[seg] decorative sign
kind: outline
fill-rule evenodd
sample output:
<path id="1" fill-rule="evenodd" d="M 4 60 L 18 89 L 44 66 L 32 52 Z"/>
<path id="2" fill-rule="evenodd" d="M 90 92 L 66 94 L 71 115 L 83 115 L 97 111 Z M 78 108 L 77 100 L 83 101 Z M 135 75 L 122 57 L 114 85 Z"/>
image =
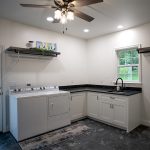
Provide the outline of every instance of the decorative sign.
<path id="1" fill-rule="evenodd" d="M 56 43 L 48 43 L 46 42 L 36 41 L 36 48 L 49 50 L 56 51 L 57 51 L 57 47 Z"/>

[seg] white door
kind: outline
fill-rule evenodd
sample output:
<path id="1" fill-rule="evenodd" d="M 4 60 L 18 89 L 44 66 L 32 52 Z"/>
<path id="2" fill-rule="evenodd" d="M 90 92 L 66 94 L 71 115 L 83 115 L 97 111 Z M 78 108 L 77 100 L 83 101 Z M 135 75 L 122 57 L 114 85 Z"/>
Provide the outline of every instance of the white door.
<path id="1" fill-rule="evenodd" d="M 99 98 L 97 93 L 94 93 L 88 92 L 87 97 L 87 112 L 88 116 L 98 119 L 99 109 Z"/>
<path id="2" fill-rule="evenodd" d="M 1 81 L 2 77 L 2 52 L 3 48 L 4 47 L 0 46 L 0 133 L 2 130 L 2 123 L 3 125 L 2 120 L 2 83 Z"/>
<path id="3" fill-rule="evenodd" d="M 49 102 L 49 117 L 54 116 L 56 116 L 64 114 L 68 112 L 69 112 L 69 101 L 68 94 L 66 95 L 60 95 L 50 96 L 49 99 L 48 104 Z"/>
<path id="4" fill-rule="evenodd" d="M 102 119 L 102 120 L 107 122 L 112 123 L 113 117 L 113 105 L 111 99 L 108 97 L 102 97 L 101 99 L 101 103 L 100 107 L 101 105 L 100 109 L 101 113 L 100 114 L 100 119 Z"/>
<path id="5" fill-rule="evenodd" d="M 70 110 L 71 114 L 71 120 L 79 119 L 80 118 L 86 116 L 86 93 L 78 93 L 76 94 L 71 94 Z"/>
<path id="6" fill-rule="evenodd" d="M 120 99 L 117 100 L 116 98 L 113 105 L 114 115 L 113 120 L 113 124 L 118 125 L 124 127 L 126 127 L 127 118 L 126 107 L 127 109 L 126 104 L 126 103 Z"/>

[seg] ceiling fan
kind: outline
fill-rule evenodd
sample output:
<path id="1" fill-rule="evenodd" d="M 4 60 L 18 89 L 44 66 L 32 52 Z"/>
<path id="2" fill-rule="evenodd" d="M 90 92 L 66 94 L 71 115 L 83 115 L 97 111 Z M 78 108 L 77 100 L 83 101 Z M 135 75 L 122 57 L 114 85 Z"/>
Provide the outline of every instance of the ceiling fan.
<path id="1" fill-rule="evenodd" d="M 76 9 L 76 7 L 88 6 L 89 5 L 99 3 L 104 1 L 102 0 L 54 0 L 54 4 L 56 5 L 46 5 L 30 4 L 19 4 L 23 7 L 27 7 L 40 8 L 50 8 L 55 9 L 55 14 L 54 18 L 53 23 L 57 23 L 61 22 L 63 24 L 67 23 L 67 20 L 74 20 L 74 16 L 78 17 L 88 22 L 90 22 L 94 20 L 94 18 Z"/>

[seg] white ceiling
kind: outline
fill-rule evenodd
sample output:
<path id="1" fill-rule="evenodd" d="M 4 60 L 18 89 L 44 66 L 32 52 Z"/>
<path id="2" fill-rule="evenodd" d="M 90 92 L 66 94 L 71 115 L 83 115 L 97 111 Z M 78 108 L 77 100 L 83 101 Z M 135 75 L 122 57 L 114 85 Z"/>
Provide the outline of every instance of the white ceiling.
<path id="1" fill-rule="evenodd" d="M 90 23 L 86 22 L 83 20 L 76 17 L 74 21 L 70 22 L 66 25 L 68 29 L 66 33 L 65 34 L 71 35 L 82 38 L 87 39 L 93 38 L 102 35 L 118 31 L 117 26 L 121 23 L 124 27 L 124 29 L 130 28 L 136 26 L 146 23 L 150 22 L 150 0 L 104 0 L 104 2 L 88 6 L 79 8 L 79 10 L 90 15 L 96 19 Z M 53 16 L 54 14 L 54 10 L 52 9 L 34 8 L 24 8 L 19 5 L 19 2 L 29 3 L 44 4 L 48 4 L 42 0 L 0 0 L 0 17 L 6 18 L 26 24 L 32 25 L 38 27 L 62 33 L 64 27 L 60 24 L 55 24 L 47 22 L 46 19 L 49 16 Z M 91 29 L 89 33 L 83 33 L 83 32 L 84 27 L 85 28 Z M 53 0 L 49 0 L 49 3 L 53 3 Z"/>

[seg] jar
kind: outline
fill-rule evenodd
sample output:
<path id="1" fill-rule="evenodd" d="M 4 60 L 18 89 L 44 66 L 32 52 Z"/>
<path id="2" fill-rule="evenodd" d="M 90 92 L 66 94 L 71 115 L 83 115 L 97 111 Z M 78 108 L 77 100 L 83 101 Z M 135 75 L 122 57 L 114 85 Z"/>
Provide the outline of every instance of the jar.
<path id="1" fill-rule="evenodd" d="M 34 44 L 34 41 L 27 41 L 29 42 L 25 45 L 29 48 L 33 48 Z"/>

